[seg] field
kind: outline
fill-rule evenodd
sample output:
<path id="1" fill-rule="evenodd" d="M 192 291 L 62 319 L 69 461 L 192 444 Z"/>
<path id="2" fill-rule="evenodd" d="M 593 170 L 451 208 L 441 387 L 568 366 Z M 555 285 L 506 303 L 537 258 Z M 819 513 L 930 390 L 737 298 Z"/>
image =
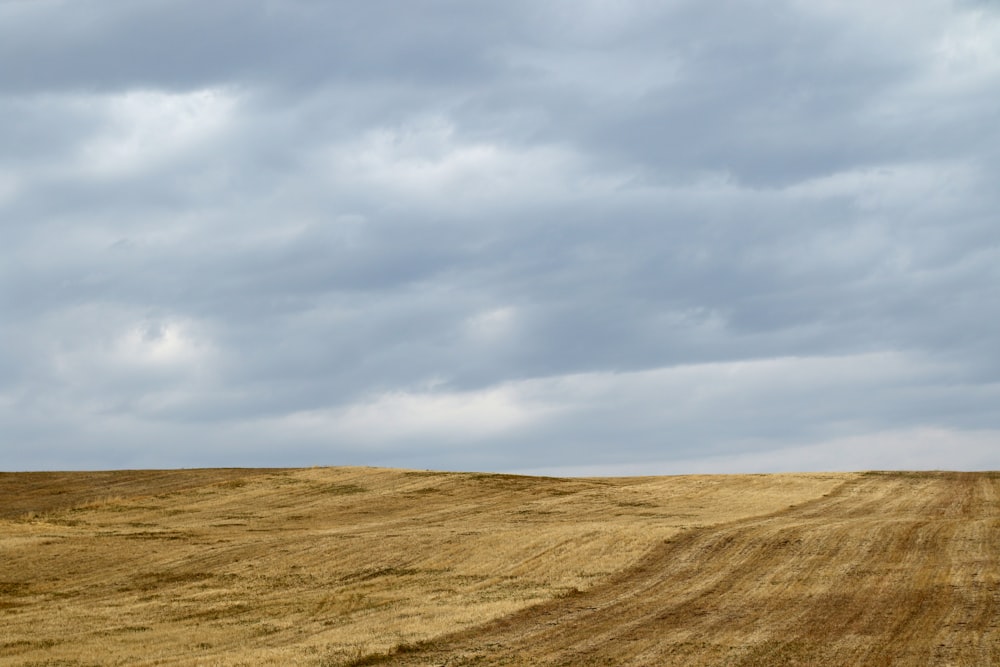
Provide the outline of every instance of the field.
<path id="1" fill-rule="evenodd" d="M 564 479 L 360 468 L 316 468 L 285 470 L 215 470 L 0 474 L 0 665 L 672 665 L 1000 665 L 1000 475 L 985 473 L 876 473 Z"/>

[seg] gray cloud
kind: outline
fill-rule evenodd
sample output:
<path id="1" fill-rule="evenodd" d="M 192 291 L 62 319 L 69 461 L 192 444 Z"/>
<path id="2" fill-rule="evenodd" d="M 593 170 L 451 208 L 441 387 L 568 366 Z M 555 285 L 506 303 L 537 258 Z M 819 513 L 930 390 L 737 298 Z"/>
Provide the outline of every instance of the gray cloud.
<path id="1" fill-rule="evenodd" d="M 998 465 L 983 445 L 996 430 L 998 251 L 996 176 L 1000 15 L 988 5 L 927 2 L 919 6 L 736 2 L 709 9 L 694 3 L 393 4 L 385 3 L 103 3 L 83 21 L 68 21 L 65 2 L 0 4 L 0 186 L 0 419 L 7 441 L 0 468 L 356 463 L 509 470 L 598 470 L 760 467 L 828 466 L 843 447 L 846 469 L 886 460 L 859 454 L 881 434 L 900 466 Z M 920 434 L 920 456 L 905 457 L 904 435 Z"/>

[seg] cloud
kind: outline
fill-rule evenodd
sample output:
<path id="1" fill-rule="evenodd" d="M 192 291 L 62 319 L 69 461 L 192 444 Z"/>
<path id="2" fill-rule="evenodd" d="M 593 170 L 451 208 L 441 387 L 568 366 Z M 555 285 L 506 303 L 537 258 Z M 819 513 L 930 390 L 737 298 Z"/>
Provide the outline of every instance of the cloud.
<path id="1" fill-rule="evenodd" d="M 156 91 L 134 91 L 97 100 L 105 109 L 106 129 L 83 145 L 80 150 L 80 170 L 90 176 L 119 176 L 141 172 L 167 160 L 179 158 L 192 149 L 210 142 L 214 134 L 224 130 L 229 123 L 235 101 L 223 91 L 201 90 L 182 94 L 167 94 Z"/>
<path id="2" fill-rule="evenodd" d="M 1000 157 L 993 135 L 999 15 L 988 3 L 727 3 L 724 11 L 694 3 L 505 3 L 494 6 L 315 3 L 104 3 L 82 20 L 68 21 L 65 2 L 0 5 L 0 224 L 0 425 L 22 447 L 4 453 L 0 467 L 365 463 L 477 469 L 612 469 L 616 466 L 746 466 L 827 465 L 834 443 L 883 437 L 900 462 L 984 461 L 982 440 L 996 428 L 998 247 L 996 180 Z M 931 433 L 917 458 L 906 458 L 904 434 Z M 851 444 L 845 465 L 884 461 Z M 941 442 L 953 433 L 970 456 L 955 458 Z"/>
<path id="3" fill-rule="evenodd" d="M 915 429 L 885 431 L 792 447 L 681 460 L 647 461 L 640 464 L 624 464 L 556 467 L 518 470 L 522 473 L 555 476 L 621 476 L 663 474 L 733 474 L 817 471 L 848 472 L 876 470 L 995 470 L 995 450 L 1000 430 L 960 431 L 930 428 Z M 947 461 L 942 456 L 942 450 L 953 453 Z"/>

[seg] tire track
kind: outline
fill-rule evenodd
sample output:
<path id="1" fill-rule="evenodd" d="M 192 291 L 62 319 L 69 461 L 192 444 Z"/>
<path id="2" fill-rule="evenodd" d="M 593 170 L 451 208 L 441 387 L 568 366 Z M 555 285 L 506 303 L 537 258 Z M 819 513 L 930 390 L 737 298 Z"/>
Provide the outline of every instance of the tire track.
<path id="1" fill-rule="evenodd" d="M 596 589 L 528 609 L 485 626 L 428 643 L 415 652 L 397 653 L 386 660 L 399 665 L 777 665 L 814 664 L 919 665 L 935 664 L 976 665 L 1000 663 L 1000 570 L 997 557 L 1000 511 L 997 475 L 952 473 L 902 474 L 861 475 L 827 496 L 769 516 L 689 531 L 658 546 L 642 563 Z"/>

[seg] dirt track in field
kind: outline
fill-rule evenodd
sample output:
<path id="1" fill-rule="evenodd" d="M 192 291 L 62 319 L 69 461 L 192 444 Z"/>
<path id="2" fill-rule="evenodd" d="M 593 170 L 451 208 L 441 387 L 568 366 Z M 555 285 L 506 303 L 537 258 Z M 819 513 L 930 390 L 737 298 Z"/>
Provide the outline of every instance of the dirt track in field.
<path id="1" fill-rule="evenodd" d="M 396 653 L 387 662 L 405 665 L 1000 665 L 1000 572 L 997 558 L 1000 547 L 1000 476 L 992 474 L 869 474 L 849 481 L 828 496 L 767 516 L 689 531 L 662 543 L 637 566 L 590 591 L 525 610 L 481 627 Z"/>
<path id="2" fill-rule="evenodd" d="M 641 560 L 658 543 L 685 530 L 761 515 L 825 494 L 852 476 L 839 474 L 699 476 L 598 479 L 568 479 L 364 468 L 316 468 L 291 470 L 202 470 L 53 473 L 0 473 L 0 665 L 291 666 L 335 667 L 491 621 L 575 590 L 588 590 Z"/>

